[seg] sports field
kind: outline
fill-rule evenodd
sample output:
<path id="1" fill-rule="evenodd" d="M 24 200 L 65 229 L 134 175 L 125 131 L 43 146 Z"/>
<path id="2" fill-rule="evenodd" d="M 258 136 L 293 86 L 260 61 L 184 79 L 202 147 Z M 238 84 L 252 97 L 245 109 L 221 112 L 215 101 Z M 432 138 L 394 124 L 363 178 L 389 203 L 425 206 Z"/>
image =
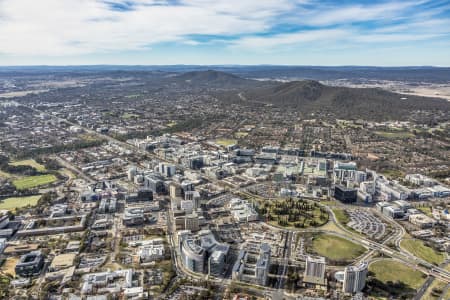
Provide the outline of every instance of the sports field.
<path id="1" fill-rule="evenodd" d="M 436 251 L 432 248 L 425 245 L 422 241 L 415 239 L 405 239 L 401 241 L 401 247 L 412 254 L 420 258 L 429 262 L 437 265 L 441 263 L 446 259 L 444 253 Z"/>
<path id="2" fill-rule="evenodd" d="M 36 196 L 20 197 L 15 197 L 7 198 L 3 200 L 0 201 L 0 210 L 15 210 L 13 209 L 24 207 L 29 205 L 32 206 L 36 205 L 39 200 L 41 197 L 41 195 L 34 195 Z"/>
<path id="3" fill-rule="evenodd" d="M 55 176 L 51 174 L 50 174 L 45 175 L 29 176 L 13 180 L 13 182 L 14 186 L 19 190 L 37 187 L 39 186 L 48 184 L 53 182 L 57 180 Z"/>
<path id="4" fill-rule="evenodd" d="M 248 133 L 246 132 L 237 132 L 234 134 L 236 138 L 242 138 L 248 136 Z"/>
<path id="5" fill-rule="evenodd" d="M 398 139 L 413 138 L 414 136 L 415 135 L 411 133 L 406 131 L 393 132 L 381 131 L 375 131 L 376 134 L 385 138 L 392 139 Z"/>
<path id="6" fill-rule="evenodd" d="M 225 147 L 228 146 L 233 145 L 237 143 L 237 140 L 233 139 L 217 139 L 216 142 L 218 145 L 225 146 Z"/>
<path id="7" fill-rule="evenodd" d="M 332 260 L 351 260 L 355 259 L 367 251 L 363 246 L 359 245 L 340 237 L 326 234 L 320 234 L 314 237 L 312 245 L 315 252 Z"/>

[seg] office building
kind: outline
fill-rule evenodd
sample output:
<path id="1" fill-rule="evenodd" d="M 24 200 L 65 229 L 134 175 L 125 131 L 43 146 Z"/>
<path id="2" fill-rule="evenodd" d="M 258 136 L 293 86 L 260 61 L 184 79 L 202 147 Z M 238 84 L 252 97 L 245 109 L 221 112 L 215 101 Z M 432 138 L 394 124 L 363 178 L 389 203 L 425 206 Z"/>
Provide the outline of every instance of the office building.
<path id="1" fill-rule="evenodd" d="M 193 202 L 193 209 L 195 210 L 199 208 L 200 206 L 200 199 L 201 201 L 200 193 L 197 191 L 188 191 L 184 193 L 185 199 L 185 200 L 189 200 Z"/>
<path id="2" fill-rule="evenodd" d="M 262 243 L 259 247 L 259 251 L 256 252 L 252 250 L 242 249 L 239 253 L 232 270 L 232 279 L 256 284 L 264 286 L 267 284 L 267 278 L 270 267 L 271 259 L 271 250 L 270 245 L 266 243 Z M 253 262 L 256 261 L 256 264 Z"/>
<path id="3" fill-rule="evenodd" d="M 182 197 L 182 190 L 180 185 L 175 183 L 171 183 L 169 187 L 169 192 L 171 199 L 173 199 Z"/>
<path id="4" fill-rule="evenodd" d="M 204 273 L 205 255 L 205 250 L 198 244 L 196 242 L 194 238 L 189 237 L 185 239 L 181 242 L 181 255 L 182 261 L 185 267 L 194 272 Z"/>
<path id="5" fill-rule="evenodd" d="M 310 256 L 308 256 L 306 260 L 306 265 L 304 274 L 303 281 L 304 282 L 308 284 L 319 285 L 325 285 L 326 281 L 325 282 L 325 277 L 326 265 L 325 258 L 323 257 L 314 258 Z"/>
<path id="6" fill-rule="evenodd" d="M 264 286 L 267 284 L 267 278 L 270 266 L 271 252 L 270 244 L 264 243 L 260 245 L 260 251 L 259 256 L 256 263 L 256 273 L 255 271 L 257 285 L 258 284 Z"/>
<path id="7" fill-rule="evenodd" d="M 123 219 L 123 224 L 129 226 L 138 225 L 143 224 L 145 219 L 144 216 L 144 212 L 142 208 L 126 208 L 124 212 Z"/>
<path id="8" fill-rule="evenodd" d="M 344 271 L 343 292 L 346 293 L 357 293 L 362 291 L 365 286 L 368 269 L 368 262 L 362 262 L 355 266 L 347 266 Z"/>
<path id="9" fill-rule="evenodd" d="M 24 277 L 28 277 L 35 276 L 39 275 L 44 265 L 44 257 L 41 252 L 42 251 L 33 251 L 21 256 L 21 257 L 19 261 L 15 267 L 15 271 L 17 275 Z"/>
<path id="10" fill-rule="evenodd" d="M 335 188 L 334 193 L 334 197 L 338 200 L 344 203 L 353 203 L 357 201 L 357 193 L 356 189 L 348 188 L 345 187 L 340 185 L 336 185 Z"/>
<path id="11" fill-rule="evenodd" d="M 164 163 L 159 163 L 158 168 L 159 173 L 166 177 L 172 177 L 174 174 L 175 176 L 176 168 L 174 165 L 172 165 Z"/>
<path id="12" fill-rule="evenodd" d="M 164 179 L 161 175 L 154 173 L 156 174 L 152 174 L 146 175 L 144 177 L 144 187 L 150 189 L 153 193 L 160 194 L 166 192 L 166 191 L 164 183 Z"/>
<path id="13" fill-rule="evenodd" d="M 211 255 L 208 260 L 208 274 L 218 277 L 219 276 L 223 273 L 225 265 L 225 260 L 227 253 L 224 251 L 214 251 Z"/>

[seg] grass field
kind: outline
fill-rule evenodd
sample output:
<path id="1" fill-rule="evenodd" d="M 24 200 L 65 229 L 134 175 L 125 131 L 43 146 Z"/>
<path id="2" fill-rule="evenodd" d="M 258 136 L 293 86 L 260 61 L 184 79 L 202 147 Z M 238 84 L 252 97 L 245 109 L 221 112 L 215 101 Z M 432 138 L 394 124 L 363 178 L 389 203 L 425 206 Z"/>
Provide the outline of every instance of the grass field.
<path id="1" fill-rule="evenodd" d="M 435 279 L 421 299 L 422 300 L 435 300 L 439 299 L 440 295 L 445 287 L 446 285 L 446 283 Z M 448 298 L 443 298 L 446 299 Z"/>
<path id="2" fill-rule="evenodd" d="M 415 239 L 405 239 L 401 241 L 401 247 L 406 250 L 412 254 L 429 262 L 437 265 L 441 263 L 446 259 L 444 253 L 436 251 L 433 249 L 425 245 L 422 241 Z"/>
<path id="3" fill-rule="evenodd" d="M 70 178 L 76 178 L 76 175 L 71 171 L 65 168 L 59 170 L 58 171 L 61 175 L 66 176 Z"/>
<path id="4" fill-rule="evenodd" d="M 242 138 L 248 136 L 248 133 L 246 132 L 237 132 L 233 135 L 237 138 Z"/>
<path id="5" fill-rule="evenodd" d="M 424 283 L 425 279 L 420 271 L 415 270 L 399 262 L 392 260 L 382 260 L 374 263 L 369 266 L 369 270 L 374 273 L 376 278 L 385 284 L 389 282 L 395 282 L 399 281 L 403 283 L 411 288 L 416 289 L 420 288 L 423 283 Z"/>
<path id="6" fill-rule="evenodd" d="M 415 135 L 409 132 L 405 131 L 394 132 L 382 131 L 376 131 L 375 133 L 380 136 L 385 138 L 392 139 L 400 139 L 411 138 L 415 137 Z"/>
<path id="7" fill-rule="evenodd" d="M 17 257 L 8 257 L 5 262 L 1 268 L 2 272 L 6 274 L 9 274 L 14 277 L 15 275 L 15 267 L 19 260 L 19 258 Z"/>
<path id="8" fill-rule="evenodd" d="M 228 146 L 233 145 L 237 143 L 237 140 L 233 139 L 217 139 L 215 142 L 219 145 L 227 147 L 225 146 Z"/>
<path id="9" fill-rule="evenodd" d="M 39 200 L 42 197 L 39 195 L 34 195 L 36 196 L 20 197 L 15 197 L 7 198 L 3 200 L 0 201 L 0 210 L 15 210 L 13 209 L 24 207 L 29 205 L 32 206 L 36 205 Z"/>
<path id="10" fill-rule="evenodd" d="M 48 174 L 46 175 L 41 175 L 24 177 L 19 179 L 13 180 L 13 184 L 18 190 L 32 188 L 51 183 L 57 180 L 57 179 L 54 175 Z"/>
<path id="11" fill-rule="evenodd" d="M 139 115 L 126 112 L 126 113 L 123 114 L 121 118 L 125 120 L 138 118 L 139 116 Z"/>
<path id="12" fill-rule="evenodd" d="M 0 170 L 0 178 L 10 178 L 12 177 L 11 174 L 4 172 Z"/>
<path id="13" fill-rule="evenodd" d="M 10 165 L 17 166 L 23 165 L 28 166 L 30 166 L 36 169 L 37 171 L 42 172 L 46 171 L 46 169 L 44 165 L 38 163 L 33 159 L 27 159 L 29 160 L 24 160 L 12 162 L 11 161 Z"/>
<path id="14" fill-rule="evenodd" d="M 425 214 L 430 217 L 433 217 L 432 210 L 432 208 L 430 207 L 415 207 L 419 210 Z"/>
<path id="15" fill-rule="evenodd" d="M 397 179 L 405 176 L 404 172 L 403 172 L 399 170 L 383 170 L 385 171 L 381 172 L 382 174 L 391 179 Z"/>
<path id="16" fill-rule="evenodd" d="M 358 257 L 364 253 L 366 249 L 360 245 L 354 243 L 343 238 L 331 235 L 325 234 L 318 234 L 313 240 L 313 250 L 320 255 L 328 258 L 332 260 L 352 260 Z"/>
<path id="17" fill-rule="evenodd" d="M 178 124 L 176 123 L 178 122 L 173 121 L 165 125 L 168 127 L 172 127 Z"/>
<path id="18" fill-rule="evenodd" d="M 338 222 L 344 225 L 348 223 L 350 219 L 349 218 L 345 211 L 343 209 L 333 208 L 332 210 L 334 213 Z"/>

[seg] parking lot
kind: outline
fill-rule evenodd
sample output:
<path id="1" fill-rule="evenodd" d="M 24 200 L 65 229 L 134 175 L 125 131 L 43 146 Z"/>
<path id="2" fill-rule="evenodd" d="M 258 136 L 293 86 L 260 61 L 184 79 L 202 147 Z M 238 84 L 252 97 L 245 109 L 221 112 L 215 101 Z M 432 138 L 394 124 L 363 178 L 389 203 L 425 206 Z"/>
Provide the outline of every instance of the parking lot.
<path id="1" fill-rule="evenodd" d="M 348 210 L 346 211 L 348 215 L 350 220 L 346 225 L 356 231 L 366 235 L 373 239 L 379 240 L 385 235 L 386 231 L 386 224 L 384 223 L 377 217 L 370 212 L 363 210 L 358 209 L 354 210 Z"/>

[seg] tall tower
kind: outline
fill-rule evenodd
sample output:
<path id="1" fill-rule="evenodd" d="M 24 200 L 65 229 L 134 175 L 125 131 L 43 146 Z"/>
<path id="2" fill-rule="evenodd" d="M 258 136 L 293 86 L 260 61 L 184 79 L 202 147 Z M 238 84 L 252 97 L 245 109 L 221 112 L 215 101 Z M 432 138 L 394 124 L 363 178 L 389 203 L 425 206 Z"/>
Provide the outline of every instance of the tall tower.
<path id="1" fill-rule="evenodd" d="M 368 262 L 362 262 L 355 266 L 350 266 L 346 267 L 344 271 L 343 292 L 346 293 L 356 293 L 362 291 L 365 285 L 368 271 Z"/>

